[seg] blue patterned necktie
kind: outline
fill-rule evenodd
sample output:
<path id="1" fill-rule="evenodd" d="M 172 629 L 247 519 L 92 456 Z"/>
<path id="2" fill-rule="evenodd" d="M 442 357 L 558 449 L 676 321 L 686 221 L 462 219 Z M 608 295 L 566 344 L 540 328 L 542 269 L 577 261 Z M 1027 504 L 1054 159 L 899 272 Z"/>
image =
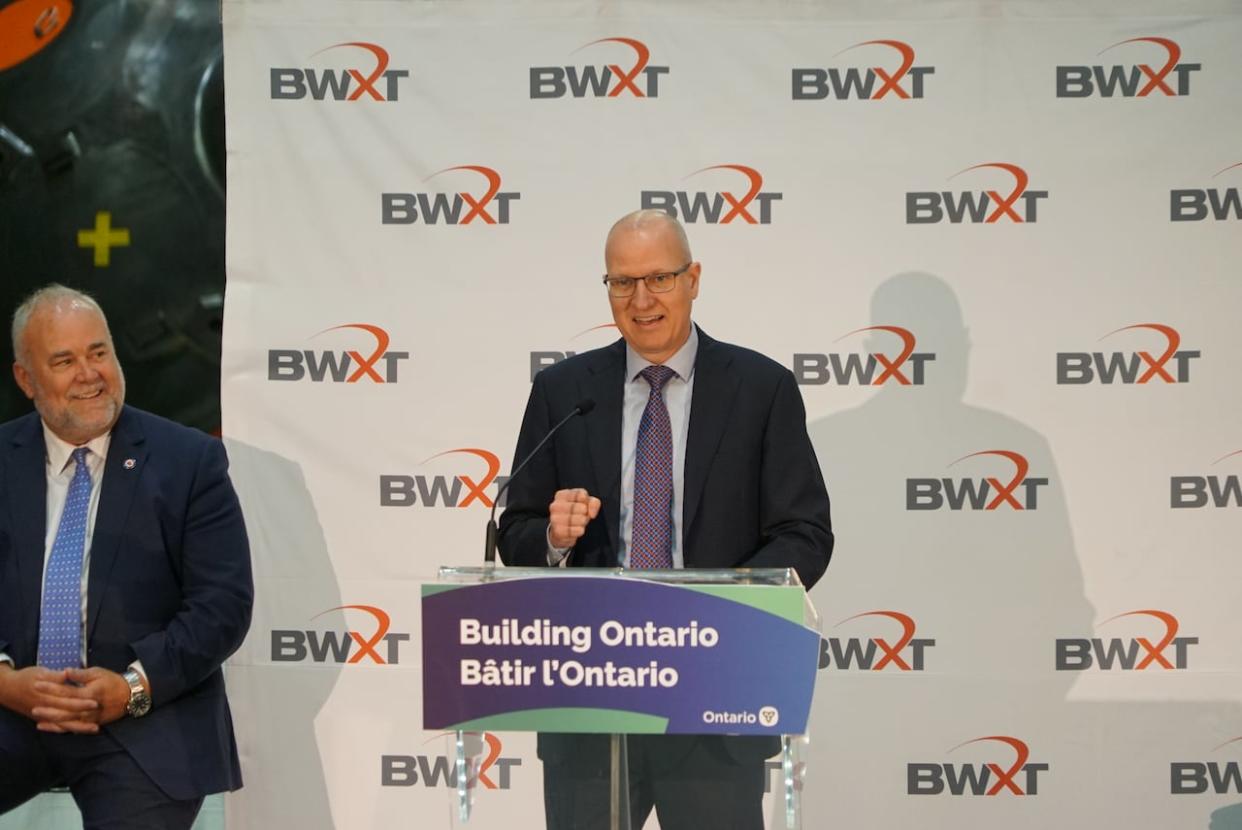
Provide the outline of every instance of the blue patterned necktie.
<path id="1" fill-rule="evenodd" d="M 38 649 L 38 665 L 50 669 L 72 668 L 81 666 L 81 579 L 92 482 L 86 459 L 88 449 L 80 446 L 71 453 L 76 466 L 49 559 L 44 584 L 41 612 Z"/>
<path id="2" fill-rule="evenodd" d="M 640 372 L 650 385 L 650 394 L 640 422 L 636 450 L 632 533 L 630 566 L 634 568 L 672 568 L 671 544 L 672 538 L 673 477 L 672 431 L 668 412 L 661 389 L 676 374 L 668 366 L 656 365 L 647 367 Z"/>

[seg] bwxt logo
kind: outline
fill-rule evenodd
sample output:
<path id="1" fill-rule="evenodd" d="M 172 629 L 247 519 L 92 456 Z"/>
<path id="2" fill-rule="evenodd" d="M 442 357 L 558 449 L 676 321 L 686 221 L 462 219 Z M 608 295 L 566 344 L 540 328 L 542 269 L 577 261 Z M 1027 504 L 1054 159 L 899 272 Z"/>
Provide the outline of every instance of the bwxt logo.
<path id="1" fill-rule="evenodd" d="M 1056 639 L 1056 671 L 1085 671 L 1097 665 L 1101 671 L 1140 671 L 1157 667 L 1168 670 L 1186 669 L 1189 647 L 1198 644 L 1199 637 L 1178 637 L 1179 623 L 1176 617 L 1166 611 L 1145 609 L 1123 613 L 1105 620 L 1102 625 L 1127 617 L 1150 617 L 1164 627 L 1158 639 L 1153 645 L 1152 638 L 1146 637 L 1103 639 Z M 1171 645 L 1173 653 L 1171 661 L 1166 652 Z"/>
<path id="2" fill-rule="evenodd" d="M 998 743 L 1008 747 L 1016 753 L 1016 758 L 1008 767 L 992 762 L 977 764 L 930 763 L 911 763 L 907 765 L 907 795 L 938 795 L 946 792 L 953 796 L 996 796 L 1003 793 L 1019 796 L 1038 796 L 1039 773 L 1049 771 L 1048 763 L 1029 763 L 1030 749 L 1024 741 L 1008 736 L 986 736 L 967 741 L 951 749 L 950 753 L 968 745 L 986 742 Z M 1017 779 L 1018 773 L 1023 773 L 1021 784 Z"/>
<path id="3" fill-rule="evenodd" d="M 1139 37 L 1125 40 L 1103 49 L 1098 55 L 1102 55 L 1123 46 L 1131 52 L 1142 49 L 1165 60 L 1158 70 L 1145 62 L 1131 65 L 1056 66 L 1056 98 L 1082 98 L 1097 95 L 1104 98 L 1119 97 L 1147 97 L 1155 91 L 1169 97 L 1189 95 L 1190 89 L 1190 73 L 1201 70 L 1199 63 L 1180 63 L 1182 49 L 1175 41 L 1159 37 Z M 1170 75 L 1176 76 L 1176 91 L 1169 85 L 1173 80 Z M 1130 44 L 1149 44 L 1131 48 Z"/>
<path id="4" fill-rule="evenodd" d="M 1028 190 L 1029 177 L 1026 171 L 1017 165 L 1001 162 L 991 162 L 968 167 L 949 177 L 950 181 L 965 173 L 978 170 L 994 169 L 1003 171 L 1013 178 L 1012 187 L 1006 196 L 994 189 L 979 191 L 947 191 L 907 192 L 906 197 L 906 224 L 929 224 L 947 221 L 955 225 L 963 222 L 991 224 L 1003 218 L 1015 223 L 1033 223 L 1037 221 L 1038 201 L 1048 197 L 1048 191 Z M 1020 209 L 1016 206 L 1021 199 Z"/>
<path id="5" fill-rule="evenodd" d="M 356 49 L 374 59 L 376 65 L 368 71 L 352 68 L 343 69 L 275 68 L 270 69 L 270 93 L 273 100 L 298 100 L 310 97 L 315 100 L 396 102 L 399 94 L 399 81 L 410 76 L 408 69 L 389 69 L 389 53 L 377 44 L 362 42 L 346 42 L 333 45 L 314 53 L 312 57 L 337 49 Z M 364 57 L 357 52 L 352 52 L 353 57 Z"/>
<path id="6" fill-rule="evenodd" d="M 1101 341 L 1125 331 L 1154 331 L 1164 339 L 1159 357 L 1153 357 L 1152 350 L 1142 350 L 1134 352 L 1061 352 L 1056 354 L 1057 364 L 1057 385 L 1083 385 L 1097 382 L 1101 384 L 1145 384 L 1157 379 L 1165 383 L 1185 383 L 1190 381 L 1190 361 L 1202 356 L 1199 350 L 1181 350 L 1181 337 L 1178 331 L 1169 326 L 1155 323 L 1143 323 L 1121 327 L 1101 337 Z"/>
<path id="7" fill-rule="evenodd" d="M 781 192 L 762 191 L 764 177 L 753 168 L 737 164 L 722 164 L 700 169 L 685 178 L 716 170 L 727 170 L 743 176 L 745 191 L 740 197 L 729 191 L 678 191 L 644 190 L 640 195 L 642 208 L 663 210 L 674 218 L 680 218 L 684 223 L 727 224 L 739 219 L 748 224 L 770 224 L 772 203 L 784 198 Z"/>
<path id="8" fill-rule="evenodd" d="M 1231 219 L 1242 219 L 1242 198 L 1238 187 L 1220 189 L 1175 189 L 1170 191 L 1170 221 L 1202 221 L 1210 219 L 1217 221 L 1225 221 Z M 1213 179 L 1231 170 L 1242 167 L 1242 162 L 1224 168 L 1213 175 Z"/>
<path id="9" fill-rule="evenodd" d="M 375 626 L 368 635 L 351 629 L 341 632 L 333 631 L 272 629 L 271 634 L 271 661 L 276 662 L 300 662 L 350 664 L 360 664 L 395 665 L 400 663 L 400 645 L 410 640 L 410 634 L 390 632 L 390 615 L 381 608 L 365 605 L 344 605 L 319 613 L 313 619 L 335 611 L 358 611 L 370 616 Z"/>
<path id="10" fill-rule="evenodd" d="M 421 221 L 426 224 L 466 225 L 478 220 L 487 225 L 508 224 L 510 220 L 510 202 L 519 200 L 522 194 L 514 191 L 500 192 L 501 176 L 495 169 L 478 165 L 460 165 L 440 170 L 423 181 L 429 181 L 441 175 L 455 171 L 467 171 L 482 177 L 484 181 L 481 193 L 462 192 L 424 192 L 414 193 L 386 192 L 382 194 L 382 224 L 407 225 Z"/>
<path id="11" fill-rule="evenodd" d="M 1171 497 L 1171 508 L 1177 509 L 1213 507 L 1217 508 L 1234 507 L 1242 507 L 1242 485 L 1237 474 L 1222 476 L 1172 476 L 1170 485 Z M 1213 462 L 1213 466 L 1235 456 L 1242 455 L 1242 449 L 1228 454 Z"/>
<path id="12" fill-rule="evenodd" d="M 1170 764 L 1171 795 L 1196 795 L 1208 793 L 1218 794 L 1242 793 L 1242 771 L 1235 760 L 1223 763 L 1216 761 L 1202 762 L 1174 762 Z M 1234 737 L 1211 750 L 1217 752 L 1226 747 L 1242 741 L 1242 737 Z"/>
<path id="13" fill-rule="evenodd" d="M 467 790 L 481 786 L 485 789 L 506 790 L 511 789 L 511 770 L 522 765 L 521 758 L 502 756 L 502 744 L 499 737 L 491 733 L 468 733 L 462 733 L 466 746 L 465 772 Z M 456 762 L 444 755 L 382 755 L 381 760 L 381 787 L 412 787 L 420 784 L 425 787 L 457 789 L 458 773 Z"/>
<path id="14" fill-rule="evenodd" d="M 530 381 L 534 381 L 535 377 L 540 371 L 575 355 L 576 351 L 563 351 L 547 350 L 547 351 L 530 351 Z M 616 323 L 607 323 L 592 327 L 576 334 L 571 339 L 575 340 L 588 334 L 607 331 L 615 337 L 617 330 Z"/>
<path id="15" fill-rule="evenodd" d="M 839 342 L 847 337 L 866 332 L 883 332 L 897 337 L 900 343 L 900 349 L 895 356 L 879 353 L 794 353 L 793 358 L 793 372 L 798 383 L 805 385 L 824 385 L 831 382 L 841 386 L 852 385 L 867 385 L 880 386 L 889 383 L 920 386 L 924 384 L 925 364 L 935 360 L 935 353 L 916 352 L 916 337 L 908 329 L 889 325 L 877 325 L 851 331 L 834 341 Z"/>
<path id="16" fill-rule="evenodd" d="M 491 510 L 494 500 L 485 492 L 491 485 L 502 486 L 508 477 L 498 475 L 501 465 L 498 455 L 486 450 L 477 448 L 457 448 L 438 453 L 419 463 L 420 468 L 437 458 L 453 455 L 472 456 L 486 464 L 486 469 L 482 475 L 380 475 L 380 506 L 412 507 L 420 504 L 425 507 L 465 508 L 473 504 Z M 506 506 L 503 497 L 497 507 Z"/>
<path id="17" fill-rule="evenodd" d="M 949 468 L 968 459 L 980 457 L 997 457 L 1005 459 L 1013 465 L 1013 471 L 1007 482 L 993 476 L 976 479 L 968 478 L 908 478 L 906 484 L 906 510 L 938 510 L 946 508 L 955 511 L 964 510 L 995 510 L 1003 505 L 1016 510 L 1034 510 L 1038 508 L 1038 488 L 1049 484 L 1049 478 L 1028 477 L 1029 462 L 1022 454 L 1005 450 L 986 450 L 964 456 L 951 463 Z"/>
<path id="18" fill-rule="evenodd" d="M 390 337 L 386 330 L 376 325 L 361 323 L 351 323 L 325 329 L 312 337 L 319 337 L 332 331 L 353 330 L 365 332 L 374 338 L 374 344 L 368 344 L 369 354 L 359 349 L 347 349 L 342 351 L 281 349 L 273 349 L 268 351 L 268 381 L 296 381 L 307 380 L 311 382 L 356 383 L 364 379 L 374 383 L 397 383 L 401 362 L 409 359 L 410 353 L 406 351 L 389 351 Z"/>
<path id="19" fill-rule="evenodd" d="M 870 47 L 869 54 L 887 56 L 897 63 L 890 70 L 878 66 L 867 68 L 793 68 L 792 73 L 792 100 L 822 100 L 830 97 L 842 100 L 853 98 L 864 100 L 879 100 L 891 95 L 893 99 L 920 99 L 924 97 L 924 77 L 935 73 L 934 66 L 914 66 L 916 51 L 908 44 L 895 40 L 872 40 L 856 44 L 837 53 L 833 58 L 855 49 Z"/>
<path id="20" fill-rule="evenodd" d="M 842 620 L 837 627 L 851 621 L 867 617 L 882 617 L 897 623 L 900 627 L 900 635 L 890 642 L 890 638 L 876 637 L 864 639 L 855 637 L 847 638 L 830 637 L 821 639 L 821 647 L 819 669 L 833 668 L 841 670 L 882 671 L 888 669 L 900 671 L 924 671 L 925 650 L 935 646 L 935 639 L 915 638 L 916 624 L 910 616 L 896 611 L 876 610 L 861 613 Z"/>
<path id="21" fill-rule="evenodd" d="M 669 66 L 649 65 L 650 51 L 643 42 L 630 38 L 612 37 L 593 41 L 581 47 L 573 53 L 602 44 L 621 44 L 634 52 L 634 62 L 627 70 L 617 63 L 604 65 L 531 67 L 529 75 L 530 99 L 561 98 L 569 94 L 574 98 L 618 98 L 624 94 L 637 98 L 658 98 L 660 76 L 669 74 Z"/>

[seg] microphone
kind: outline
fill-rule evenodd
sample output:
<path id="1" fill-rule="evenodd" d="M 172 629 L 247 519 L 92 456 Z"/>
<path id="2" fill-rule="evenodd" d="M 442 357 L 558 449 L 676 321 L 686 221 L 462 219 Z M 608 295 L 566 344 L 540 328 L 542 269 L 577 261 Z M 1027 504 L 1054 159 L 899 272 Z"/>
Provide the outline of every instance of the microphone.
<path id="1" fill-rule="evenodd" d="M 516 467 L 498 491 L 493 504 L 486 532 L 484 562 L 486 567 L 494 567 L 497 549 L 498 526 L 495 519 L 496 509 L 504 493 L 512 482 L 522 470 L 560 429 L 574 417 L 590 413 L 595 408 L 595 400 L 588 398 L 580 401 L 575 405 L 571 412 L 554 425 L 537 445 Z"/>

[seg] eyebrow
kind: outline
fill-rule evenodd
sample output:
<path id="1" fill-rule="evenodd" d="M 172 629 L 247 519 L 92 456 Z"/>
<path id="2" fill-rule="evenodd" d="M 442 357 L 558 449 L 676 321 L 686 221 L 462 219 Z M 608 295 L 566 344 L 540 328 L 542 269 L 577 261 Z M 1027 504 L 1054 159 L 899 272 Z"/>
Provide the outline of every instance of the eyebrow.
<path id="1" fill-rule="evenodd" d="M 53 361 L 61 357 L 72 356 L 72 350 L 66 349 L 55 352 L 49 356 L 49 361 Z M 86 348 L 88 353 L 100 348 L 107 348 L 108 344 L 107 341 L 98 341 L 91 344 Z"/>

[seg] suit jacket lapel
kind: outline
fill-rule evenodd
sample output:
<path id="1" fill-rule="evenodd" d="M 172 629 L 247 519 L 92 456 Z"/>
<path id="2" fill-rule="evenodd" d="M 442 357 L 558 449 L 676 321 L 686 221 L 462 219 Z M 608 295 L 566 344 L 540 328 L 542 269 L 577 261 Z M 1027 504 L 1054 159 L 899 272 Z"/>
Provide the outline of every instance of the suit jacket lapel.
<path id="1" fill-rule="evenodd" d="M 683 543 L 687 548 L 713 457 L 724 433 L 740 382 L 738 376 L 730 370 L 731 357 L 699 328 L 699 345 L 696 359 L 684 472 Z"/>
<path id="2" fill-rule="evenodd" d="M 87 634 L 88 640 L 98 619 L 104 593 L 116 560 L 128 515 L 146 461 L 145 439 L 137 419 L 129 408 L 125 407 L 113 430 L 101 484 L 101 490 L 93 535 L 88 583 L 88 617 Z"/>
<path id="3" fill-rule="evenodd" d="M 586 417 L 589 454 L 599 492 L 595 494 L 601 499 L 603 505 L 601 510 L 614 555 L 619 549 L 619 523 L 622 415 L 623 406 L 625 354 L 624 341 L 620 340 L 600 351 L 588 368 L 588 375 L 583 382 L 582 395 L 596 400 L 595 410 Z"/>
<path id="4" fill-rule="evenodd" d="M 4 483 L 5 497 L 8 506 L 13 548 L 17 564 L 19 587 L 17 596 L 22 608 L 23 632 L 28 637 L 30 649 L 29 662 L 33 662 L 37 637 L 46 536 L 46 449 L 39 416 L 32 413 L 11 440 Z M 14 642 L 14 648 L 22 648 Z"/>

